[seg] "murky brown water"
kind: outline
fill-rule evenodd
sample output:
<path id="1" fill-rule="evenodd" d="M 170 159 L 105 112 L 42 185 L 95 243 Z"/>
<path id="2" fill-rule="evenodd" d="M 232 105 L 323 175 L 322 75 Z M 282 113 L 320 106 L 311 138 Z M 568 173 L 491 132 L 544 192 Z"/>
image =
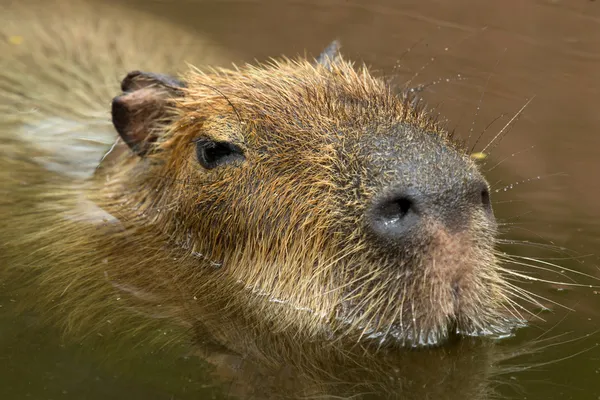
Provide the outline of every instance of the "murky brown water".
<path id="1" fill-rule="evenodd" d="M 130 1 L 135 5 L 188 25 L 234 52 L 239 63 L 283 54 L 318 53 L 333 37 L 341 39 L 346 57 L 364 61 L 387 75 L 397 75 L 399 81 L 412 80 L 413 84 L 439 82 L 428 88 L 424 96 L 462 137 L 474 140 L 499 116 L 476 145 L 481 151 L 528 100 L 533 98 L 509 133 L 494 141 L 487 169 L 495 189 L 494 198 L 497 217 L 505 223 L 506 239 L 529 241 L 569 249 L 563 252 L 519 244 L 505 246 L 510 253 L 533 257 L 545 257 L 550 262 L 600 279 L 600 183 L 600 114 L 598 110 L 600 91 L 600 2 L 577 0 L 484 2 L 473 0 L 448 2 L 432 0 L 408 1 L 377 0 L 317 1 Z M 151 353 L 132 361 L 107 360 L 103 349 L 70 343 L 51 328 L 42 329 L 31 323 L 37 316 L 14 318 L 14 298 L 0 298 L 0 398 L 68 399 L 95 398 L 135 399 L 209 398 L 229 391 L 208 377 L 204 362 L 181 353 Z M 505 374 L 499 392 L 510 399 L 600 399 L 600 333 L 600 288 L 531 283 L 551 310 L 515 337 L 498 344 L 509 348 L 541 336 L 559 336 L 559 344 L 514 361 L 519 367 L 542 363 L 528 370 Z M 570 274 L 579 284 L 600 285 L 592 277 Z M 559 281 L 569 281 L 565 276 L 540 271 L 536 276 Z"/>

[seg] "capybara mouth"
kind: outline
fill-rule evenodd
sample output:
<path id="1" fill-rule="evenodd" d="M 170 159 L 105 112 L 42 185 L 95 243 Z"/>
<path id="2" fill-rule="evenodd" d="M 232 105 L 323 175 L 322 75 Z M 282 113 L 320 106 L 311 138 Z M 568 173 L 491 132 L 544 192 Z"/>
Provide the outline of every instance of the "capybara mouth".
<path id="1" fill-rule="evenodd" d="M 484 321 L 470 320 L 459 314 L 447 317 L 447 322 L 443 325 L 421 328 L 415 320 L 404 323 L 399 321 L 392 324 L 385 329 L 371 328 L 359 325 L 355 327 L 360 332 L 358 341 L 372 342 L 380 346 L 402 347 L 409 348 L 419 348 L 440 346 L 466 337 L 477 338 L 499 339 L 511 336 L 516 328 L 523 326 L 523 322 L 507 316 L 498 316 L 495 321 Z M 352 320 L 341 320 L 347 324 L 352 324 Z"/>
<path id="2" fill-rule="evenodd" d="M 512 336 L 515 329 L 524 326 L 524 322 L 507 317 L 498 317 L 494 323 L 483 324 L 479 322 L 468 321 L 459 323 L 462 318 L 459 314 L 449 318 L 447 324 L 443 326 L 432 327 L 427 329 L 420 329 L 415 325 L 405 325 L 400 322 L 394 323 L 385 329 L 370 328 L 362 325 L 352 326 L 355 331 L 353 337 L 357 337 L 356 342 L 373 343 L 379 346 L 389 347 L 420 348 L 441 346 L 467 337 L 477 338 L 499 339 Z M 339 316 L 338 321 L 345 325 L 353 325 L 353 321 Z M 314 311 L 304 307 L 294 307 L 295 310 L 311 313 Z M 285 300 L 271 299 L 270 301 L 283 305 L 287 304 Z M 335 335 L 330 338 L 335 339 Z"/>
<path id="3" fill-rule="evenodd" d="M 466 337 L 496 339 L 511 336 L 515 328 L 523 325 L 523 321 L 516 319 L 513 315 L 504 312 L 504 308 L 497 302 L 498 294 L 493 291 L 482 291 L 477 285 L 486 285 L 478 274 L 470 275 L 464 272 L 467 268 L 460 268 L 461 278 L 446 278 L 447 268 L 442 268 L 441 274 L 437 278 L 431 274 L 430 280 L 443 278 L 445 282 L 437 287 L 426 286 L 429 293 L 438 293 L 434 301 L 434 295 L 427 297 L 422 296 L 423 287 L 416 287 L 413 292 L 400 290 L 407 288 L 408 277 L 398 277 L 394 280 L 387 278 L 387 286 L 375 281 L 371 288 L 356 286 L 347 289 L 332 314 L 322 304 L 337 301 L 322 297 L 322 302 L 307 303 L 305 298 L 298 301 L 274 296 L 272 291 L 246 286 L 246 290 L 284 311 L 284 315 L 299 315 L 295 319 L 302 320 L 308 315 L 318 320 L 325 339 L 333 341 L 345 338 L 351 343 L 373 344 L 379 347 L 421 348 L 440 346 Z M 362 296 L 356 296 L 362 291 Z"/>

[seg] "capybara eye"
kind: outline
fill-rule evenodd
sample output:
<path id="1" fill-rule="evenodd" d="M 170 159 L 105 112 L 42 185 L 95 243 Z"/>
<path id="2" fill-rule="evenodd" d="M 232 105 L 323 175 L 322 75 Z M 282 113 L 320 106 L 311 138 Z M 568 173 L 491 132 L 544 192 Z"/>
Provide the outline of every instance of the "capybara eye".
<path id="1" fill-rule="evenodd" d="M 242 149 L 234 144 L 226 142 L 219 142 L 210 140 L 200 139 L 195 141 L 196 147 L 196 155 L 199 163 L 206 169 L 211 169 L 221 165 L 237 161 L 241 161 L 245 159 Z"/>

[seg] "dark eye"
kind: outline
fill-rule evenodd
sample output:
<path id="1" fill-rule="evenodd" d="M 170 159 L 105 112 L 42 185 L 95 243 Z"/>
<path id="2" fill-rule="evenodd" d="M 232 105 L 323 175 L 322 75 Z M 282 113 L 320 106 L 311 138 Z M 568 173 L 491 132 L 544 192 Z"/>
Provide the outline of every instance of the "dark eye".
<path id="1" fill-rule="evenodd" d="M 195 140 L 196 148 L 196 153 L 198 161 L 204 168 L 211 169 L 223 164 L 237 161 L 241 161 L 245 159 L 242 149 L 234 144 L 227 142 L 220 142 L 203 139 Z"/>

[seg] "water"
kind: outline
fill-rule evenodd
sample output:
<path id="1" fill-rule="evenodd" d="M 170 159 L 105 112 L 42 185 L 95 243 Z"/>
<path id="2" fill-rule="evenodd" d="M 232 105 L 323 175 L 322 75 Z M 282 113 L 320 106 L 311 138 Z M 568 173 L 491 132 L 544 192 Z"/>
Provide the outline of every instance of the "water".
<path id="1" fill-rule="evenodd" d="M 478 142 L 476 150 L 482 150 L 526 102 L 533 98 L 508 133 L 495 141 L 487 162 L 497 217 L 505 223 L 503 239 L 541 243 L 569 250 L 563 252 L 520 244 L 506 244 L 505 251 L 523 256 L 542 257 L 565 268 L 590 275 L 568 274 L 580 284 L 600 286 L 600 226 L 599 185 L 600 114 L 597 109 L 600 81 L 600 3 L 592 1 L 525 1 L 481 2 L 474 0 L 447 2 L 433 0 L 417 1 L 206 1 L 129 1 L 136 6 L 192 27 L 233 52 L 236 63 L 280 55 L 316 54 L 333 38 L 341 39 L 345 56 L 364 61 L 384 74 L 415 85 L 436 82 L 423 95 L 465 140 L 472 130 L 471 143 L 499 116 Z M 0 398 L 65 399 L 95 398 L 152 399 L 218 398 L 231 390 L 210 378 L 208 364 L 180 349 L 163 353 L 141 349 L 133 360 L 90 343 L 73 343 L 53 329 L 37 323 L 39 315 L 15 316 L 16 299 L 4 295 L 0 300 Z M 498 343 L 499 348 L 511 349 L 540 337 L 558 337 L 556 344 L 506 363 L 532 369 L 509 371 L 501 377 L 500 395 L 517 399 L 600 399 L 600 333 L 600 287 L 570 287 L 547 282 L 532 282 L 526 287 L 545 297 L 542 303 L 550 309 L 511 339 Z M 560 282 L 570 281 L 565 276 L 541 271 L 534 276 Z"/>

